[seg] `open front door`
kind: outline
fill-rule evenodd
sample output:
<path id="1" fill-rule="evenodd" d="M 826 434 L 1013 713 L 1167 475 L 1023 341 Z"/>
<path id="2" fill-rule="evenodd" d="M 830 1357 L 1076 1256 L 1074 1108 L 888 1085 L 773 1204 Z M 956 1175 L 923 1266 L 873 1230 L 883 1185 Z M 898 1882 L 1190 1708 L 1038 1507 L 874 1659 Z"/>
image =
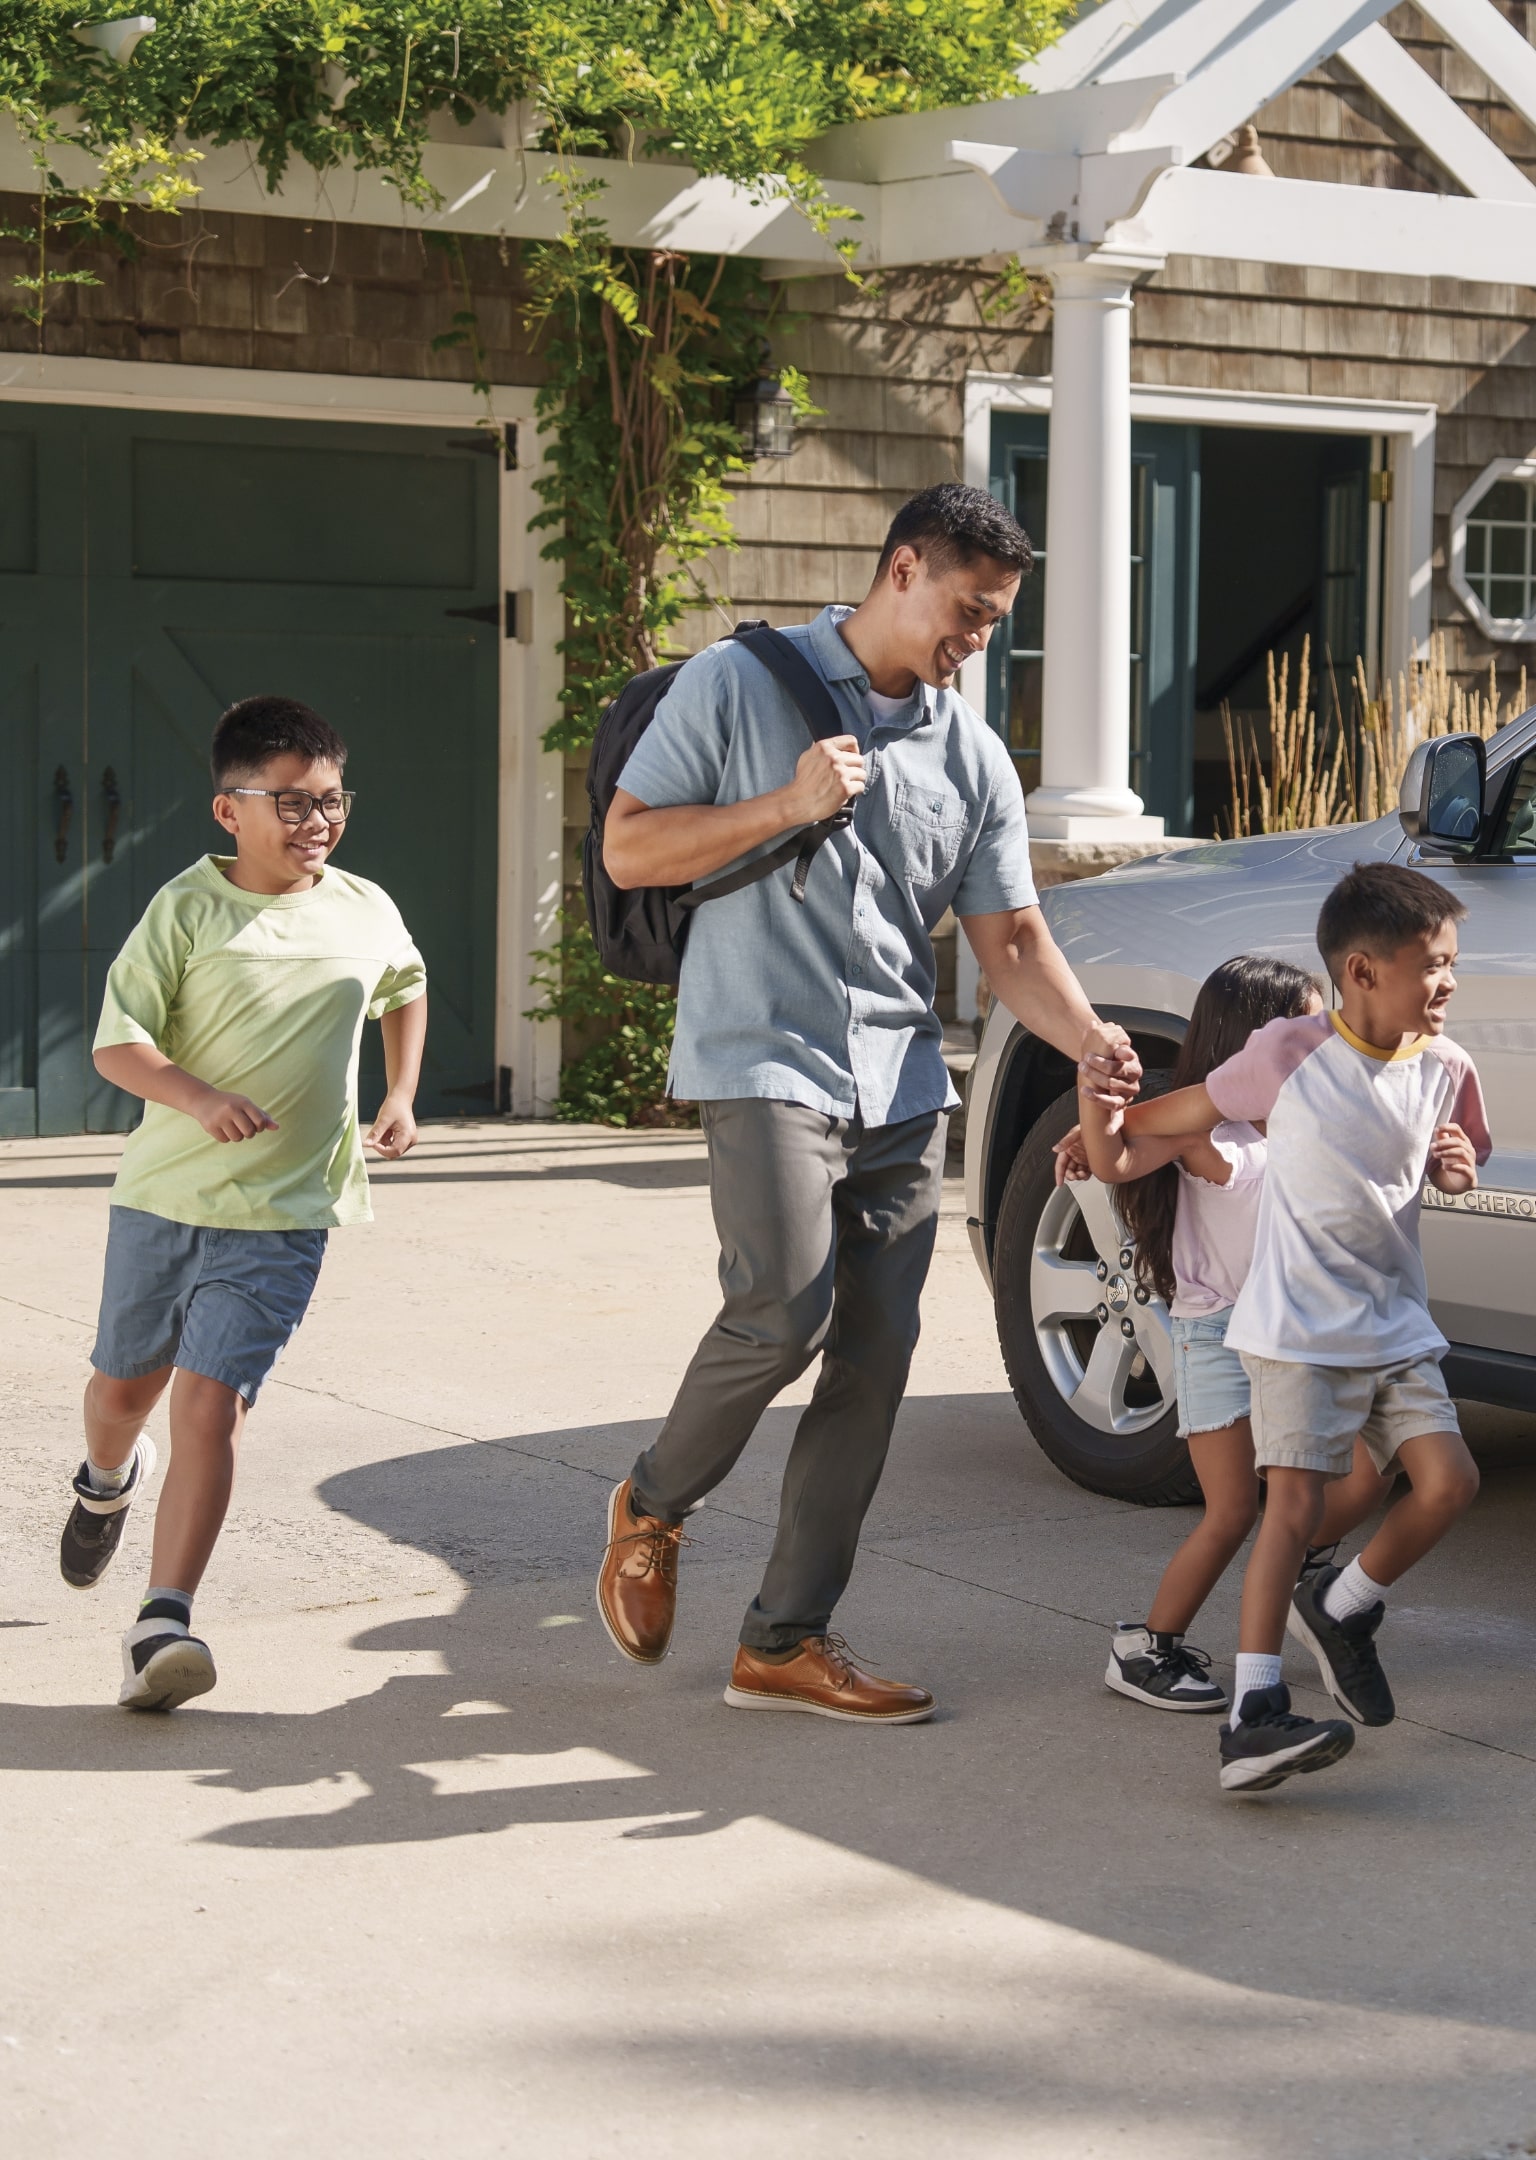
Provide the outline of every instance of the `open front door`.
<path id="1" fill-rule="evenodd" d="M 1200 429 L 1138 422 L 1132 429 L 1132 499 L 1130 663 L 1131 784 L 1174 834 L 1192 830 L 1193 680 L 1198 585 Z M 1037 551 L 1036 571 L 1022 585 L 1010 619 L 989 646 L 989 718 L 1007 742 L 1027 793 L 1039 783 L 1045 577 L 1049 576 L 1049 540 L 1045 520 L 1050 427 L 1046 416 L 999 414 L 993 416 L 991 492 L 1020 520 Z"/>

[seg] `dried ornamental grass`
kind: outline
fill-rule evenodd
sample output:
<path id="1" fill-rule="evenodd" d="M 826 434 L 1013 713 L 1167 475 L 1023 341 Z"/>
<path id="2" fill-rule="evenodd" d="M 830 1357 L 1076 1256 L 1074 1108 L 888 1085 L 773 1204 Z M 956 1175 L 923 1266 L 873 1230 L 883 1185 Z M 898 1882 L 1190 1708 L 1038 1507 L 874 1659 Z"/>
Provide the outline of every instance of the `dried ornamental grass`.
<path id="1" fill-rule="evenodd" d="M 1354 726 L 1343 726 L 1337 684 L 1332 682 L 1333 719 L 1320 718 L 1311 708 L 1310 640 L 1303 641 L 1294 703 L 1289 695 L 1289 656 L 1268 658 L 1269 749 L 1266 759 L 1252 718 L 1220 709 L 1229 763 L 1231 837 L 1243 837 L 1376 820 L 1396 810 L 1402 777 L 1412 750 L 1429 737 L 1468 732 L 1488 738 L 1527 708 L 1527 674 L 1522 667 L 1513 699 L 1505 701 L 1491 660 L 1485 690 L 1456 681 L 1447 669 L 1444 633 L 1435 633 L 1425 655 L 1415 657 L 1394 685 L 1387 680 L 1379 698 L 1371 698 L 1363 661 L 1356 659 L 1353 672 Z"/>
<path id="2" fill-rule="evenodd" d="M 1356 659 L 1354 685 L 1360 717 L 1359 816 L 1368 820 L 1388 815 L 1397 807 L 1399 788 L 1409 757 L 1421 741 L 1446 734 L 1474 733 L 1486 739 L 1527 708 L 1527 674 L 1522 665 L 1515 695 L 1506 707 L 1499 688 L 1494 661 L 1489 661 L 1486 691 L 1457 682 L 1447 671 L 1444 633 L 1434 633 L 1426 656 L 1413 658 L 1406 673 L 1399 673 L 1395 697 L 1391 680 L 1384 682 L 1381 699 L 1370 698 L 1363 663 Z"/>
<path id="3" fill-rule="evenodd" d="M 1294 703 L 1290 696 L 1289 654 L 1283 655 L 1277 668 L 1273 651 L 1267 657 L 1269 745 L 1267 761 L 1261 752 L 1257 729 L 1249 715 L 1234 716 L 1224 700 L 1221 715 L 1229 762 L 1231 836 L 1297 831 L 1356 821 L 1355 775 L 1341 726 L 1323 719 L 1311 708 L 1310 638 L 1303 639 Z"/>

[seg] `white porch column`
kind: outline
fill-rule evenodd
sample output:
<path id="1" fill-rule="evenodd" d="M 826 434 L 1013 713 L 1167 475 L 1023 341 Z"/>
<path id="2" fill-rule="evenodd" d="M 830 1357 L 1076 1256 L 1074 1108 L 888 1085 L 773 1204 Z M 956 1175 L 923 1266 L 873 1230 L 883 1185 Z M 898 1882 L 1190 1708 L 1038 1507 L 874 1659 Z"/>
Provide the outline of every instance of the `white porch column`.
<path id="1" fill-rule="evenodd" d="M 1124 256 L 1100 255 L 1053 265 L 1053 354 L 1047 509 L 1041 785 L 1027 798 L 1031 834 L 1044 840 L 1129 839 L 1161 835 L 1163 820 L 1144 815 L 1142 801 L 1129 785 L 1130 721 L 1129 707 L 1131 494 L 1130 341 L 1133 285 L 1156 263 Z"/>

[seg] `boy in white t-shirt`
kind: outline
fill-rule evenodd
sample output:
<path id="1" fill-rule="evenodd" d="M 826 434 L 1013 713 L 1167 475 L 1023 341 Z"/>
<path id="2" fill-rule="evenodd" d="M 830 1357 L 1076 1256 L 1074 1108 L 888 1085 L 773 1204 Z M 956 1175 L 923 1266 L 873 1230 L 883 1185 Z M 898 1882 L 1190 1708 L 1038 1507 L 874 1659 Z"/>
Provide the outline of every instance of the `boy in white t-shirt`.
<path id="1" fill-rule="evenodd" d="M 1126 1131 L 1170 1134 L 1209 1130 L 1226 1119 L 1267 1124 L 1269 1154 L 1253 1263 L 1227 1332 L 1250 1377 L 1256 1464 L 1268 1479 L 1265 1512 L 1245 1576 L 1232 1722 L 1221 1729 L 1221 1786 L 1249 1793 L 1339 1760 L 1353 1744 L 1352 1724 L 1295 1717 L 1280 1671 L 1286 1627 L 1315 1655 L 1330 1696 L 1356 1724 L 1388 1724 L 1395 1708 L 1373 1644 L 1387 1589 L 1434 1546 L 1475 1497 L 1479 1480 L 1438 1367 L 1447 1345 L 1431 1317 L 1417 1231 L 1423 1180 L 1450 1194 L 1472 1189 L 1491 1148 L 1480 1085 L 1470 1058 L 1443 1037 L 1463 905 L 1424 874 L 1391 864 L 1360 864 L 1334 887 L 1320 913 L 1316 939 L 1341 998 L 1339 1011 L 1270 1022 L 1200 1085 L 1128 1109 Z M 1325 1481 L 1349 1472 L 1357 1431 L 1381 1470 L 1401 1468 L 1411 1485 L 1355 1561 L 1296 1580 L 1322 1512 Z"/>

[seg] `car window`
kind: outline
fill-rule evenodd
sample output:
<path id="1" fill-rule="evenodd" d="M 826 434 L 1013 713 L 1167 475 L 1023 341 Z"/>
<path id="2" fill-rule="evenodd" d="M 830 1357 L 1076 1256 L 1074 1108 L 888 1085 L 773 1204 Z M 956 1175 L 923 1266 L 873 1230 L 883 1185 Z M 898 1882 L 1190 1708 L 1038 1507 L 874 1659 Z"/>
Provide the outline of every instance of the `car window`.
<path id="1" fill-rule="evenodd" d="M 1517 856 L 1536 856 L 1536 749 L 1526 753 L 1516 770 L 1501 830 L 1492 852 Z"/>

